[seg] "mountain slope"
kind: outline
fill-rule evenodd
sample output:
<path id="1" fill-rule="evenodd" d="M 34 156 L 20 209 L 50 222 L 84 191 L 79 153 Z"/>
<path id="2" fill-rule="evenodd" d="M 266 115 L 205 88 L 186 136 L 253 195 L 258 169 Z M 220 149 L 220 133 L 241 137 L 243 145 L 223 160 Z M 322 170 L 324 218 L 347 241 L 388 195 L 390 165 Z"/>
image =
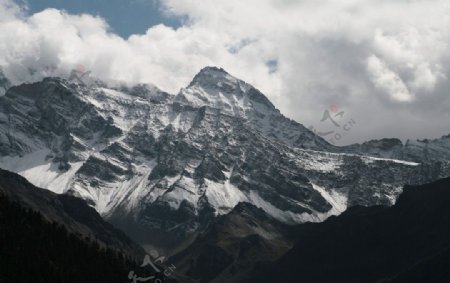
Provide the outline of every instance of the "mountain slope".
<path id="1" fill-rule="evenodd" d="M 22 177 L 16 174 L 0 169 L 0 193 L 4 201 L 21 208 L 39 214 L 40 222 L 54 223 L 61 226 L 70 233 L 78 236 L 82 239 L 89 239 L 97 242 L 104 247 L 119 251 L 130 257 L 140 260 L 144 254 L 143 249 L 133 242 L 122 232 L 103 220 L 99 214 L 82 200 L 68 195 L 59 195 L 46 190 L 40 189 L 35 187 Z"/>
<path id="2" fill-rule="evenodd" d="M 16 203 L 10 201 L 0 193 L 0 282 L 40 282 L 44 283 L 59 282 L 123 282 L 127 278 L 128 272 L 134 268 L 134 264 L 113 251 L 102 249 L 94 242 L 90 242 L 67 231 L 63 226 L 49 223 L 38 213 L 24 209 Z"/>
<path id="3" fill-rule="evenodd" d="M 373 207 L 352 207 L 339 216 L 331 218 L 322 223 L 299 225 L 294 247 L 273 265 L 262 265 L 255 270 L 253 282 L 272 282 L 282 273 L 284 282 L 298 282 L 300 278 L 303 282 L 448 282 L 450 278 L 449 248 L 450 244 L 450 179 L 445 179 L 422 186 L 407 186 L 394 207 L 377 206 Z"/>
<path id="4" fill-rule="evenodd" d="M 59 282 L 122 282 L 126 281 L 131 270 L 150 275 L 154 273 L 151 269 L 139 267 L 136 261 L 141 261 L 143 257 L 143 250 L 126 237 L 123 233 L 117 230 L 107 223 L 91 208 L 81 200 L 67 195 L 57 195 L 48 191 L 34 187 L 21 176 L 0 169 L 0 282 L 40 282 L 44 283 Z"/>
<path id="5" fill-rule="evenodd" d="M 274 261 L 291 248 L 292 243 L 289 237 L 291 230 L 289 226 L 283 224 L 268 216 L 263 210 L 248 203 L 239 203 L 230 213 L 219 218 L 187 248 L 169 259 L 177 266 L 177 270 L 192 279 L 201 282 L 237 282 L 243 279 L 258 261 Z"/>
<path id="6" fill-rule="evenodd" d="M 185 247 L 217 217 L 229 213 L 239 202 L 247 202 L 263 209 L 268 215 L 285 223 L 295 224 L 310 221 L 321 221 L 354 205 L 393 204 L 405 184 L 420 184 L 450 175 L 448 159 L 408 160 L 367 156 L 360 149 L 334 147 L 301 125 L 283 116 L 261 92 L 244 82 L 233 77 L 221 69 L 209 67 L 200 71 L 191 84 L 176 95 L 167 94 L 149 85 L 125 86 L 110 86 L 100 83 L 85 85 L 58 78 L 48 78 L 40 82 L 10 88 L 0 99 L 0 167 L 19 173 L 36 185 L 60 193 L 73 195 L 84 199 L 104 217 L 125 231 L 135 240 L 149 248 L 157 247 L 170 253 Z"/>

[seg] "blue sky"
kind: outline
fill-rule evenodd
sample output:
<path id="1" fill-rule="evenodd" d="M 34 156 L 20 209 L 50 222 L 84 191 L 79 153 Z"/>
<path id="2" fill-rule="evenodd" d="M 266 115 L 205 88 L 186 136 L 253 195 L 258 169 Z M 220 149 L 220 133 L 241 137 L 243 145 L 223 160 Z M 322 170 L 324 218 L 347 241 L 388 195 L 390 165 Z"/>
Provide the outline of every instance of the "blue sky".
<path id="1" fill-rule="evenodd" d="M 47 8 L 54 8 L 64 10 L 71 14 L 75 14 L 86 13 L 100 16 L 106 20 L 110 26 L 113 32 L 125 38 L 132 34 L 143 34 L 150 27 L 162 23 L 168 26 L 176 27 L 180 26 L 181 22 L 180 18 L 169 16 L 163 13 L 160 6 L 156 0 L 79 0 L 75 1 L 71 0 L 27 0 L 25 2 L 29 9 L 29 14 L 39 12 Z"/>

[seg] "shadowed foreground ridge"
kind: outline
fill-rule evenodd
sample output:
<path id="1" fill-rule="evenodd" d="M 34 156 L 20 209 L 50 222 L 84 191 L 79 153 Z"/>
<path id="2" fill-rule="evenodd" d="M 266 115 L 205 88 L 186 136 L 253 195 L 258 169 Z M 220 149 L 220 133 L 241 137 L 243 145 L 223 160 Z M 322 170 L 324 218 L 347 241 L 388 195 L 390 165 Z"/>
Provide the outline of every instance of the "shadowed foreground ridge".
<path id="1" fill-rule="evenodd" d="M 44 189 L 38 188 L 31 184 L 24 178 L 17 174 L 0 169 L 0 193 L 7 199 L 12 202 L 17 202 L 18 205 L 26 209 L 37 212 L 42 216 L 44 220 L 51 223 L 54 222 L 64 226 L 67 231 L 85 238 L 94 239 L 101 245 L 115 250 L 119 250 L 131 257 L 141 259 L 144 254 L 144 250 L 127 237 L 124 233 L 105 221 L 94 209 L 87 205 L 85 201 L 75 197 L 67 195 L 59 195 Z"/>
<path id="2" fill-rule="evenodd" d="M 121 253 L 116 253 L 109 249 L 100 248 L 98 244 L 69 233 L 65 227 L 56 223 L 50 223 L 44 220 L 41 214 L 29 209 L 25 209 L 15 202 L 11 202 L 5 195 L 0 194 L 0 232 L 1 238 L 0 255 L 0 282 L 41 282 L 45 283 L 56 282 L 123 282 L 130 270 L 131 262 L 124 259 Z"/>
<path id="3" fill-rule="evenodd" d="M 58 195 L 35 187 L 29 183 L 21 176 L 0 169 L 0 282 L 40 282 L 44 283 L 61 282 L 125 282 L 131 269 L 144 274 L 150 272 L 137 267 L 134 258 L 144 252 L 123 234 L 101 219 L 99 215 L 83 201 L 70 196 Z"/>
<path id="4" fill-rule="evenodd" d="M 430 184 L 419 186 L 407 186 L 394 207 L 377 206 L 373 207 L 352 207 L 338 217 L 332 217 L 324 223 L 299 225 L 297 233 L 297 242 L 293 248 L 273 265 L 263 264 L 256 268 L 252 282 L 276 282 L 277 278 L 283 278 L 283 282 L 450 282 L 450 179 L 446 178 Z"/>

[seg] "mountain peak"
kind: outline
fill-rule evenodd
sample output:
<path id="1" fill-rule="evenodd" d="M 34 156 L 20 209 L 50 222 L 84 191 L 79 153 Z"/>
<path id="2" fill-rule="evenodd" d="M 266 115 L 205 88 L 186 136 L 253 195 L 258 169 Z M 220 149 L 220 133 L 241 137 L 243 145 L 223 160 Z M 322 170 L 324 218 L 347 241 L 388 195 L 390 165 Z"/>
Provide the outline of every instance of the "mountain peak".
<path id="1" fill-rule="evenodd" d="M 230 81 L 236 84 L 239 80 L 232 76 L 222 68 L 218 67 L 211 66 L 207 66 L 200 70 L 195 76 L 189 85 L 189 87 L 196 85 L 202 85 L 203 87 L 210 86 L 215 86 L 220 85 L 220 82 L 226 81 Z"/>
<path id="2" fill-rule="evenodd" d="M 207 66 L 203 68 L 202 68 L 199 73 L 206 73 L 204 72 L 209 73 L 214 72 L 219 73 L 228 74 L 223 68 L 214 66 Z"/>
<path id="3" fill-rule="evenodd" d="M 253 111 L 257 108 L 266 113 L 274 111 L 278 113 L 278 111 L 266 96 L 249 84 L 231 75 L 222 68 L 209 66 L 202 69 L 194 78 L 187 88 L 182 89 L 178 96 L 178 100 L 188 102 L 198 106 L 208 105 L 236 115 L 241 116 L 248 111 Z"/>

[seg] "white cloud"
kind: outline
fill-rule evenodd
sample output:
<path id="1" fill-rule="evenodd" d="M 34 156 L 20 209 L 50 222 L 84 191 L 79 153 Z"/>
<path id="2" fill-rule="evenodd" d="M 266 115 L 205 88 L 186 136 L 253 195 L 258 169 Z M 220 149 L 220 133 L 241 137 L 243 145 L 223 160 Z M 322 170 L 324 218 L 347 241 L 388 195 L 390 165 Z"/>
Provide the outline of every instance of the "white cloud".
<path id="1" fill-rule="evenodd" d="M 402 80 L 396 73 L 389 69 L 387 65 L 376 56 L 373 55 L 368 58 L 367 66 L 373 82 L 376 87 L 387 93 L 392 100 L 400 102 L 410 102 L 413 98 L 411 94 Z"/>
<path id="2" fill-rule="evenodd" d="M 0 0 L 0 64 L 11 79 L 17 83 L 23 80 L 36 80 L 43 76 L 61 74 L 80 64 L 91 70 L 95 76 L 137 82 L 151 82 L 170 92 L 175 92 L 188 83 L 198 70 L 207 65 L 218 65 L 261 89 L 287 115 L 308 126 L 312 123 L 320 129 L 322 112 L 331 105 L 337 105 L 358 123 L 343 143 L 392 136 L 403 138 L 436 137 L 450 132 L 450 123 L 441 116 L 448 115 L 450 104 L 448 90 L 450 26 L 450 4 L 443 0 L 337 0 L 331 1 L 297 0 L 160 0 L 167 14 L 188 18 L 186 24 L 177 29 L 161 25 L 150 27 L 145 34 L 137 34 L 124 39 L 110 32 L 107 24 L 103 19 L 89 15 L 70 15 L 58 10 L 49 9 L 27 17 L 9 0 Z"/>

